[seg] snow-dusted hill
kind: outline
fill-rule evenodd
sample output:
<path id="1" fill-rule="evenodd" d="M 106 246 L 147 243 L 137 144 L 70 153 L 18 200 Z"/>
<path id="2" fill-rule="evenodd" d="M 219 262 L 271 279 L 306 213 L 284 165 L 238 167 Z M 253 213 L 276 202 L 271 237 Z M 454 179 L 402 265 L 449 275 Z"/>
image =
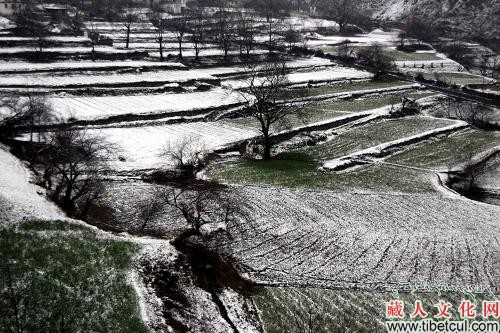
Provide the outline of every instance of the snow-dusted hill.
<path id="1" fill-rule="evenodd" d="M 447 22 L 449 26 L 456 27 L 464 31 L 473 31 L 482 36 L 488 38 L 493 38 L 498 36 L 500 31 L 500 0 L 363 0 L 365 8 L 372 11 L 374 17 L 385 19 L 403 19 L 412 13 L 417 12 L 424 16 L 431 21 L 443 23 Z"/>

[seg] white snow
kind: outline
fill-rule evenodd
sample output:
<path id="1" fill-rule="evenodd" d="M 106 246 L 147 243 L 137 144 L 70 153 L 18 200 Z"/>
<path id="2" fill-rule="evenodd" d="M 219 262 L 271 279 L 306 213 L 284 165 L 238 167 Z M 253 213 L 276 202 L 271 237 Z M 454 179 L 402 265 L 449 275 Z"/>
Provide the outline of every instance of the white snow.
<path id="1" fill-rule="evenodd" d="M 119 156 L 124 157 L 126 161 L 119 161 L 118 159 L 111 161 L 111 165 L 114 170 L 141 170 L 165 167 L 169 168 L 173 166 L 173 161 L 159 155 L 164 147 L 168 144 L 174 145 L 184 139 L 191 139 L 199 142 L 199 146 L 208 151 L 212 150 L 230 143 L 253 137 L 258 135 L 257 131 L 250 129 L 244 129 L 235 127 L 219 122 L 197 122 L 193 123 L 188 123 L 158 126 L 129 127 L 123 128 L 106 128 L 86 131 L 92 134 L 97 134 L 102 136 L 112 143 L 116 144 L 120 151 Z"/>
<path id="2" fill-rule="evenodd" d="M 172 113 L 187 112 L 197 110 L 204 110 L 216 107 L 235 105 L 244 102 L 243 96 L 239 93 L 226 90 L 219 88 L 208 91 L 187 93 L 148 95 L 120 96 L 84 97 L 53 97 L 48 100 L 60 117 L 64 120 L 71 117 L 80 120 L 89 120 L 107 118 L 111 116 L 124 115 L 142 115 L 158 113 L 163 113 L 167 116 Z"/>
<path id="3" fill-rule="evenodd" d="M 7 147 L 0 145 L 0 216 L 9 220 L 20 220 L 26 218 L 49 219 L 65 219 L 66 217 L 62 211 L 54 204 L 50 202 L 44 197 L 45 193 L 44 189 L 30 183 L 31 175 L 22 162 L 7 151 Z"/>
<path id="4" fill-rule="evenodd" d="M 166 70 L 164 71 L 138 73 L 116 74 L 82 75 L 62 75 L 40 74 L 28 74 L 6 75 L 0 78 L 0 86 L 4 87 L 15 86 L 22 86 L 27 88 L 32 87 L 46 87 L 85 86 L 98 84 L 105 85 L 133 84 L 148 83 L 177 83 L 195 80 L 217 80 L 213 77 L 196 71 L 183 70 L 179 71 L 173 70 Z"/>
<path id="5" fill-rule="evenodd" d="M 65 54 L 90 54 L 92 51 L 92 47 L 48 47 L 43 49 L 44 52 L 53 52 Z M 112 47 L 104 46 L 95 46 L 95 52 L 113 54 L 123 54 L 132 53 L 137 50 L 117 49 Z M 35 47 L 8 47 L 0 48 L 0 54 L 13 54 L 27 52 L 32 52 L 38 49 L 34 46 Z"/>
<path id="6" fill-rule="evenodd" d="M 172 62 L 133 61 L 116 61 L 108 62 L 100 61 L 102 62 L 84 61 L 71 61 L 48 63 L 36 63 L 22 62 L 2 61 L 0 64 L 0 72 L 13 72 L 20 71 L 27 72 L 69 70 L 67 69 L 76 70 L 86 70 L 124 68 L 152 68 L 156 69 L 163 68 L 186 68 L 186 66 L 180 63 Z"/>
<path id="7" fill-rule="evenodd" d="M 466 122 L 460 121 L 456 121 L 456 123 L 452 125 L 423 132 L 415 135 L 392 141 L 388 142 L 353 153 L 349 155 L 325 162 L 322 167 L 322 169 L 327 170 L 336 170 L 340 168 L 350 164 L 352 161 L 365 159 L 371 155 L 378 154 L 392 147 L 397 146 L 416 139 L 422 139 L 427 137 L 430 135 L 437 135 L 442 133 L 446 133 L 452 130 L 456 130 L 465 128 L 469 126 Z"/>
<path id="8" fill-rule="evenodd" d="M 350 79 L 364 79 L 373 77 L 373 74 L 368 72 L 346 67 L 339 67 L 324 69 L 318 69 L 314 71 L 295 72 L 288 75 L 288 84 L 298 84 L 311 82 L 319 82 L 338 81 Z M 240 89 L 248 86 L 247 80 L 241 79 L 239 80 L 227 80 L 222 82 L 223 86 L 231 87 L 233 89 Z"/>

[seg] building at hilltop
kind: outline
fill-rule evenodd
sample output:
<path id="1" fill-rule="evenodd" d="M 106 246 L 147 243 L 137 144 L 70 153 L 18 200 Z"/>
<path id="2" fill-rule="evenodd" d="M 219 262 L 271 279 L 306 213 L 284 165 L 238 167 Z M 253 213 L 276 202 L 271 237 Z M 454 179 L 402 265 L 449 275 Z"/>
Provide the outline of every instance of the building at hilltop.
<path id="1" fill-rule="evenodd" d="M 158 6 L 164 10 L 168 13 L 173 14 L 179 14 L 183 13 L 187 6 L 187 0 L 150 0 L 150 7 L 156 7 Z"/>
<path id="2" fill-rule="evenodd" d="M 19 0 L 0 0 L 0 16 L 11 16 L 24 5 L 23 1 Z"/>

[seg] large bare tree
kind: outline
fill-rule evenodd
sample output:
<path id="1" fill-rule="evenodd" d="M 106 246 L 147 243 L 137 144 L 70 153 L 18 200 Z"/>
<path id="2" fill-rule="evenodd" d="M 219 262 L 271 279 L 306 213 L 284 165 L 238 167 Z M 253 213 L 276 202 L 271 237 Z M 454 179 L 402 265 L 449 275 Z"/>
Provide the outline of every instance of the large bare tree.
<path id="1" fill-rule="evenodd" d="M 71 129 L 62 129 L 54 131 L 49 137 L 47 150 L 43 153 L 47 156 L 42 160 L 45 168 L 44 173 L 44 178 L 49 195 L 56 202 L 71 216 L 75 216 L 82 219 L 86 218 L 89 209 L 94 202 L 100 198 L 103 192 L 102 179 L 104 173 L 107 169 L 107 162 L 117 149 L 102 137 L 90 134 L 83 130 Z"/>
<path id="2" fill-rule="evenodd" d="M 274 130 L 279 130 L 288 124 L 287 117 L 293 114 L 298 116 L 302 116 L 306 106 L 304 103 L 294 103 L 291 99 L 290 91 L 286 87 L 288 80 L 286 64 L 284 61 L 273 61 L 260 65 L 251 67 L 249 77 L 246 82 L 246 88 L 241 91 L 241 94 L 246 101 L 248 114 L 259 122 L 262 135 L 264 150 L 263 159 L 267 160 L 271 158 L 271 151 L 273 144 L 271 136 Z"/>

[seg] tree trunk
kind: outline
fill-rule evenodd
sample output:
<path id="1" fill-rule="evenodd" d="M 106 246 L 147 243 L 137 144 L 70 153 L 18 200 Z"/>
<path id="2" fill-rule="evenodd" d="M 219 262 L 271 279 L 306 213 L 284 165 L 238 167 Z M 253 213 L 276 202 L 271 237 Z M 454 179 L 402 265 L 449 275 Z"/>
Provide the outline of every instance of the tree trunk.
<path id="1" fill-rule="evenodd" d="M 129 48 L 130 32 L 130 26 L 127 26 L 127 31 L 126 42 L 126 46 L 127 50 Z"/>
<path id="2" fill-rule="evenodd" d="M 71 199 L 72 187 L 68 185 L 67 185 L 63 199 L 63 201 L 62 205 L 65 212 L 69 214 L 67 215 L 72 215 L 73 213 L 73 204 Z"/>
<path id="3" fill-rule="evenodd" d="M 164 61 L 163 52 L 163 47 L 161 41 L 160 44 L 159 48 L 160 56 L 160 61 L 162 62 Z"/>
<path id="4" fill-rule="evenodd" d="M 271 158 L 271 148 L 272 146 L 270 137 L 268 132 L 265 132 L 264 135 L 264 150 L 263 159 L 266 160 L 270 160 Z"/>
<path id="5" fill-rule="evenodd" d="M 180 38 L 178 42 L 179 44 L 179 59 L 183 59 L 182 48 L 182 41 Z"/>

